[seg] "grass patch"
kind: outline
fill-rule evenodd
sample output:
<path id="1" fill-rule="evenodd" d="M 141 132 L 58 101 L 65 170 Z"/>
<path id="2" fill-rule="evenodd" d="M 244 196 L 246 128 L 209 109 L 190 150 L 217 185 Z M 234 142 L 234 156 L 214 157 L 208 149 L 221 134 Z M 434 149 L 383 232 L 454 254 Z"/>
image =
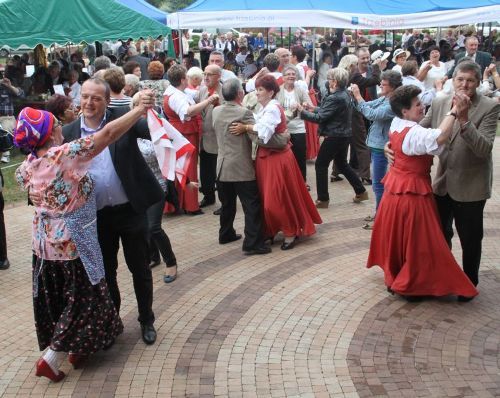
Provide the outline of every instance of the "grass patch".
<path id="1" fill-rule="evenodd" d="M 2 163 L 1 168 L 4 180 L 3 195 L 6 206 L 7 205 L 22 201 L 27 202 L 27 193 L 24 191 L 22 191 L 15 178 L 14 174 L 19 165 L 25 159 L 25 155 L 21 154 L 17 148 L 13 148 L 10 152 L 11 153 L 10 162 L 7 164 Z"/>

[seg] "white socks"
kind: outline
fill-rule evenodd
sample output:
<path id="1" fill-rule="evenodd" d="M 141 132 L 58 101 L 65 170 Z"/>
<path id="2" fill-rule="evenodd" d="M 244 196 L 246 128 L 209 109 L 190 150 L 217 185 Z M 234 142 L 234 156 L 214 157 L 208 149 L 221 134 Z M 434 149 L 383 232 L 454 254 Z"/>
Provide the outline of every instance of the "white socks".
<path id="1" fill-rule="evenodd" d="M 56 375 L 59 374 L 59 364 L 62 358 L 65 354 L 64 352 L 58 352 L 48 348 L 42 358 L 43 358 L 53 371 Z"/>

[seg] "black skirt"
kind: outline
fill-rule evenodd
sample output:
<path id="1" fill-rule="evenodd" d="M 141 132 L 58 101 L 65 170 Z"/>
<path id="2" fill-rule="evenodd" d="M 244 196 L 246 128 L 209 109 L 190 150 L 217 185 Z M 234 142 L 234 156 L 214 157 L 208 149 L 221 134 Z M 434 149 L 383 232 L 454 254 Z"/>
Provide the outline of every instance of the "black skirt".
<path id="1" fill-rule="evenodd" d="M 34 298 L 34 310 L 35 324 L 40 350 L 49 347 L 56 351 L 68 352 L 86 355 L 94 353 L 107 346 L 123 331 L 123 324 L 110 297 L 104 278 L 99 284 L 91 285 L 84 267 L 80 259 L 63 261 L 44 260 L 42 270 L 39 274 L 42 261 L 37 256 L 33 256 L 33 279 L 38 275 L 38 295 Z"/>

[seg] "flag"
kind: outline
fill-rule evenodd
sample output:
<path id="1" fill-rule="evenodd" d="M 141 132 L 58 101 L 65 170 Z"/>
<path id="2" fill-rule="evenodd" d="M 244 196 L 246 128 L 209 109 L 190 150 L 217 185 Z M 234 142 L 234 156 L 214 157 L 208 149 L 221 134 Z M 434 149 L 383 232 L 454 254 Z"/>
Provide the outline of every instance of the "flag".
<path id="1" fill-rule="evenodd" d="M 151 138 L 162 174 L 167 180 L 174 181 L 177 179 L 182 188 L 185 186 L 187 179 L 187 172 L 192 156 L 195 151 L 195 147 L 176 129 L 162 116 L 155 111 L 150 109 L 147 113 L 147 120 Z"/>

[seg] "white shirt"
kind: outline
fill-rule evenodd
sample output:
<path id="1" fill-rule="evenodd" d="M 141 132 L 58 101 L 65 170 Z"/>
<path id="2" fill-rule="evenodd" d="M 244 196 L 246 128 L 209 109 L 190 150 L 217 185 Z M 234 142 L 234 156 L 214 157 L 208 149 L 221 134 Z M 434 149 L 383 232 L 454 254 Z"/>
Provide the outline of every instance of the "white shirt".
<path id="1" fill-rule="evenodd" d="M 182 122 L 191 120 L 189 116 L 186 116 L 189 106 L 194 105 L 195 101 L 190 96 L 179 90 L 171 85 L 169 85 L 165 91 L 164 95 L 169 96 L 168 104 L 171 109 L 177 114 L 179 118 Z"/>
<path id="2" fill-rule="evenodd" d="M 258 138 L 262 139 L 265 145 L 267 143 L 275 132 L 275 128 L 281 121 L 281 113 L 279 108 L 279 104 L 276 100 L 272 99 L 269 103 L 256 114 L 254 115 L 256 122 L 253 127 L 253 131 L 258 132 Z"/>
<path id="3" fill-rule="evenodd" d="M 439 62 L 439 68 L 432 64 L 432 68 L 428 71 L 425 79 L 423 82 L 426 90 L 434 88 L 435 81 L 441 79 L 446 75 L 447 71 L 446 65 L 442 62 Z M 421 66 L 421 70 L 428 65 L 430 61 L 425 61 Z"/>
<path id="4" fill-rule="evenodd" d="M 237 77 L 232 71 L 224 69 L 221 69 L 221 82 L 225 82 L 225 81 L 233 78 L 237 78 Z"/>
<path id="5" fill-rule="evenodd" d="M 437 138 L 441 133 L 440 129 L 425 128 L 421 126 L 416 122 L 402 119 L 396 116 L 391 123 L 390 130 L 391 133 L 400 133 L 407 127 L 411 127 L 403 141 L 402 146 L 402 150 L 405 155 L 410 156 L 423 155 L 427 154 L 432 155 L 438 155 L 442 152 L 444 145 L 439 146 L 437 143 Z"/>
<path id="6" fill-rule="evenodd" d="M 89 168 L 89 173 L 95 183 L 96 203 L 97 211 L 107 206 L 114 206 L 126 203 L 129 201 L 119 177 L 116 172 L 108 146 L 103 151 L 92 159 Z M 81 119 L 81 137 L 86 137 L 91 135 L 102 129 L 106 122 L 105 116 L 97 129 L 90 128 L 85 124 L 83 116 Z"/>
<path id="7" fill-rule="evenodd" d="M 70 86 L 71 91 L 69 93 L 69 97 L 72 98 L 74 106 L 80 106 L 81 102 L 80 97 L 81 90 L 81 86 L 77 81 Z"/>
<path id="8" fill-rule="evenodd" d="M 251 79 L 246 83 L 245 88 L 247 93 L 254 91 L 255 91 L 255 83 L 256 79 L 254 78 L 252 79 Z M 304 80 L 297 80 L 294 85 L 296 87 L 306 91 L 307 92 L 310 90 Z M 281 76 L 282 78 L 282 74 L 283 73 L 275 71 L 277 72 L 270 72 L 269 74 L 273 76 L 277 81 Z"/>
<path id="9" fill-rule="evenodd" d="M 402 79 L 403 86 L 410 85 L 414 85 L 421 89 L 422 92 L 419 94 L 419 98 L 423 105 L 427 106 L 431 105 L 432 101 L 436 96 L 436 90 L 433 88 L 429 89 L 425 89 L 424 84 L 414 76 L 404 76 Z"/>
<path id="10" fill-rule="evenodd" d="M 308 70 L 308 66 L 306 61 L 304 61 L 299 63 L 298 64 L 294 66 L 296 66 L 299 72 L 300 78 L 303 80 L 305 80 L 306 76 L 305 69 L 307 68 Z"/>
<path id="11" fill-rule="evenodd" d="M 396 64 L 397 65 L 393 66 L 392 71 L 398 72 L 398 73 L 402 75 L 402 67 L 400 65 Z"/>

